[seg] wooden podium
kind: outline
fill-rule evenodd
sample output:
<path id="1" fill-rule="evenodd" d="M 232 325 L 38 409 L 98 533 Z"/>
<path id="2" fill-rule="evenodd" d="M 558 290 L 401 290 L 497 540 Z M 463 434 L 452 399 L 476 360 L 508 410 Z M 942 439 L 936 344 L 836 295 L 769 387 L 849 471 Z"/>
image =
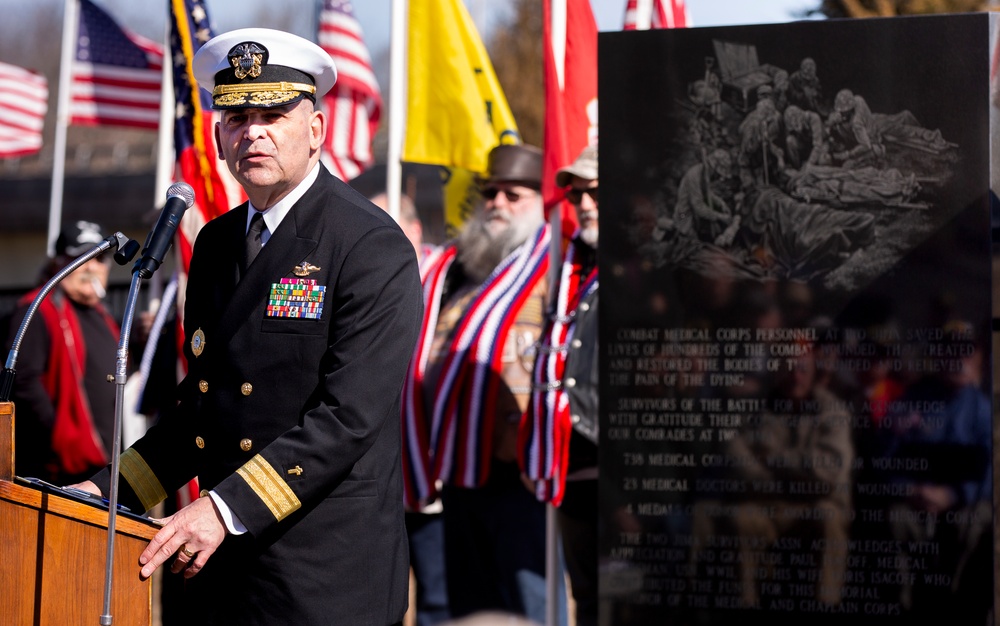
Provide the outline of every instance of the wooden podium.
<path id="1" fill-rule="evenodd" d="M 4 589 L 0 607 L 0 621 L 6 624 L 29 624 L 38 626 L 99 625 L 104 609 L 108 512 L 80 502 L 14 483 L 14 404 L 0 402 L 0 569 L 0 588 Z M 140 580 L 138 557 L 158 529 L 152 524 L 119 514 L 116 524 L 111 612 L 113 626 L 138 626 L 151 624 L 151 582 Z"/>

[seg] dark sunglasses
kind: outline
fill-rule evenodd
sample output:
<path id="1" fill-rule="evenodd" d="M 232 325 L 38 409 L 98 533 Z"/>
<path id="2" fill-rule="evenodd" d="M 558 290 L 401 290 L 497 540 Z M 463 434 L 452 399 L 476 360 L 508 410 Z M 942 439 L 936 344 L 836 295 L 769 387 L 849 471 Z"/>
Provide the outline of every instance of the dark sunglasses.
<path id="1" fill-rule="evenodd" d="M 499 189 L 494 187 L 488 187 L 490 188 L 483 189 L 481 193 L 484 198 L 488 200 L 494 200 L 500 193 L 504 193 L 509 203 L 517 203 L 522 197 L 527 197 L 526 194 L 516 192 L 508 190 Z"/>
<path id="2" fill-rule="evenodd" d="M 589 195 L 594 202 L 598 203 L 598 186 L 586 189 L 581 189 L 571 188 L 567 190 L 565 196 L 568 201 L 573 204 L 581 204 L 584 194 Z"/>

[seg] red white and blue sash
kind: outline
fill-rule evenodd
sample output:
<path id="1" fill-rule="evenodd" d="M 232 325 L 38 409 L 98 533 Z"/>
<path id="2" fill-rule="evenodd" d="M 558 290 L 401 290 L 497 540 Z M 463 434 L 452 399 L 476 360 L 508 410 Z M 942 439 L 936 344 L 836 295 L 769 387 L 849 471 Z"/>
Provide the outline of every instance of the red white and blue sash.
<path id="1" fill-rule="evenodd" d="M 526 416 L 519 429 L 519 461 L 527 476 L 536 482 L 536 495 L 540 501 L 549 501 L 558 506 L 562 501 L 569 454 L 569 443 L 572 430 L 569 399 L 562 386 L 568 348 L 575 331 L 575 311 L 580 303 L 598 288 L 598 275 L 596 266 L 587 276 L 582 276 L 582 268 L 576 253 L 576 240 L 568 248 L 561 270 L 559 287 L 551 318 L 539 346 L 533 373 L 532 393 Z"/>
<path id="2" fill-rule="evenodd" d="M 454 245 L 427 250 L 420 264 L 420 275 L 423 291 L 424 311 L 421 330 L 403 387 L 402 400 L 404 503 L 409 510 L 419 510 L 434 493 L 434 482 L 431 473 L 430 422 L 425 412 L 424 378 L 437 324 L 445 278 L 456 257 L 457 251 Z"/>
<path id="3" fill-rule="evenodd" d="M 501 385 L 502 357 L 505 340 L 521 309 L 548 269 L 550 232 L 547 224 L 505 259 L 484 282 L 457 324 L 445 358 L 436 390 L 431 432 L 433 476 L 445 483 L 465 487 L 476 487 L 484 484 L 488 478 L 492 449 L 496 402 Z"/>

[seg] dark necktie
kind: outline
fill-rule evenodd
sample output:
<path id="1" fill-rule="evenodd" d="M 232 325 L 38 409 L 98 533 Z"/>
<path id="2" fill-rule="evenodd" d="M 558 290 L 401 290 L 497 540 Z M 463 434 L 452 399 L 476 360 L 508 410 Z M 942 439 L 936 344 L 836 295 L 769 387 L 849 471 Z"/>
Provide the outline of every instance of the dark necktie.
<path id="1" fill-rule="evenodd" d="M 249 268 L 252 263 L 262 248 L 262 241 L 261 237 L 264 226 L 262 212 L 256 211 L 252 217 L 246 237 L 245 258 L 245 268 Z"/>

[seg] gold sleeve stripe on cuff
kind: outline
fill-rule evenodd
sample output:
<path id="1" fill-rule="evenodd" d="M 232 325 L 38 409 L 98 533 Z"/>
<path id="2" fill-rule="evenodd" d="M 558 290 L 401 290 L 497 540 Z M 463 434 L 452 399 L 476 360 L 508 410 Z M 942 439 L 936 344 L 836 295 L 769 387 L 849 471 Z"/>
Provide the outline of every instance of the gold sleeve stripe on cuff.
<path id="1" fill-rule="evenodd" d="M 258 454 L 236 471 L 241 476 L 267 507 L 279 522 L 301 506 L 300 501 L 284 480 L 263 457 Z"/>
<path id="2" fill-rule="evenodd" d="M 120 455 L 120 474 L 130 485 L 139 499 L 145 511 L 152 509 L 157 504 L 167 498 L 167 493 L 151 469 L 138 452 L 130 448 Z"/>

